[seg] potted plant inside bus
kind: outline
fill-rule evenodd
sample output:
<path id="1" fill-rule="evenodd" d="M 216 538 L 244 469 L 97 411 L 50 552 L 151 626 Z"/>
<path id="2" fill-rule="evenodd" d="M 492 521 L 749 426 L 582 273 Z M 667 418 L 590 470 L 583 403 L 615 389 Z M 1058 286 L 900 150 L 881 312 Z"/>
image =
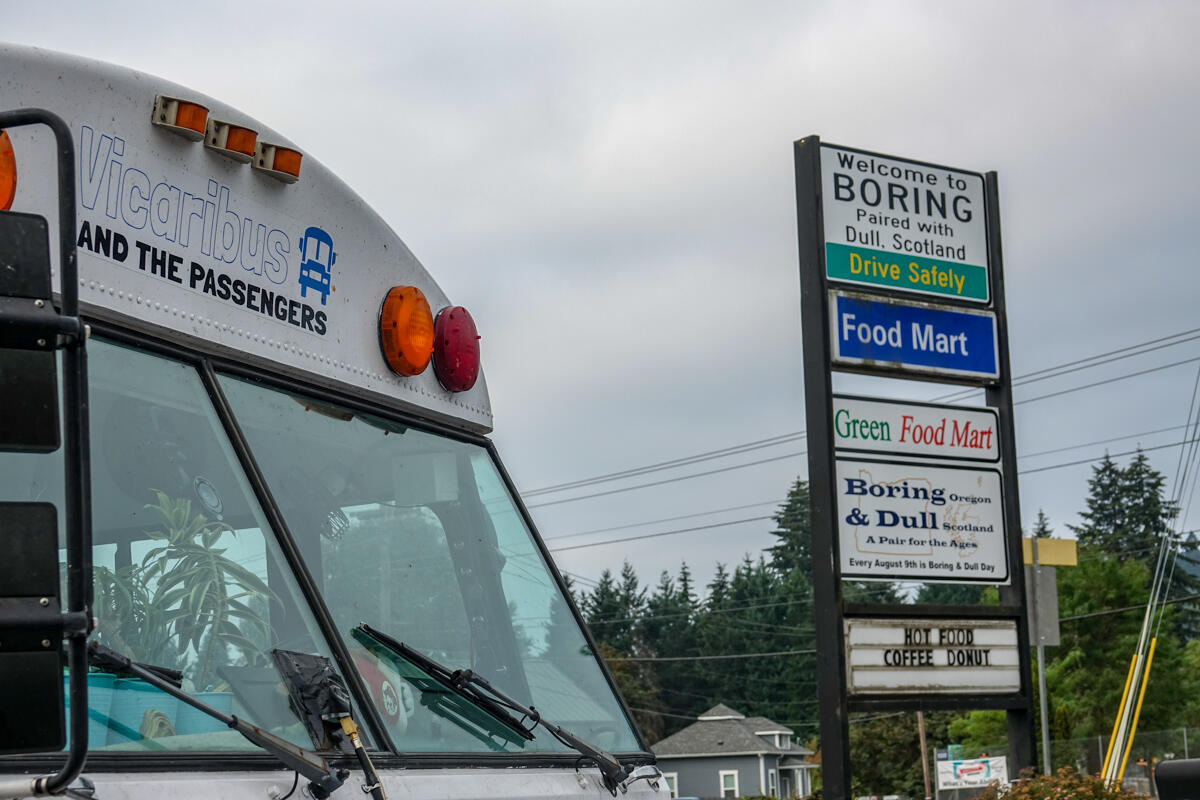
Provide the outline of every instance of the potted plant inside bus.
<path id="1" fill-rule="evenodd" d="M 205 701 L 229 711 L 232 696 L 220 689 L 217 667 L 230 662 L 230 649 L 256 653 L 264 649 L 250 638 L 268 637 L 268 623 L 264 616 L 270 589 L 257 575 L 227 556 L 221 540 L 235 531 L 193 510 L 191 501 L 154 490 L 157 502 L 144 507 L 158 517 L 159 526 L 144 533 L 156 542 L 138 564 L 114 570 L 97 569 L 97 607 L 107 623 L 101 628 L 100 639 L 140 661 L 183 671 Z M 160 692 L 150 693 L 140 681 L 118 681 L 111 716 L 127 729 L 141 731 L 146 710 L 164 711 L 179 733 L 198 732 L 187 728 L 208 728 L 207 719 L 184 713 L 176 716 L 177 705 Z M 130 739 L 109 732 L 109 743 Z M 138 698 L 122 696 L 130 690 L 141 693 Z"/>

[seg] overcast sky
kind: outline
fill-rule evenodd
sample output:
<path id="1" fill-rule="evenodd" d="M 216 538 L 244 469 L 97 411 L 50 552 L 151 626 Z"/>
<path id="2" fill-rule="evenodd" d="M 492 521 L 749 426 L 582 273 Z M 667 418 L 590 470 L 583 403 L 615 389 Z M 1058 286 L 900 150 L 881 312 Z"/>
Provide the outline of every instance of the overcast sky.
<path id="1" fill-rule="evenodd" d="M 285 3 L 270 11 L 240 3 L 122 3 L 4 3 L 0 38 L 107 60 L 168 78 L 224 100 L 277 129 L 336 171 L 388 221 L 454 300 L 470 309 L 479 324 L 500 452 L 519 487 L 530 490 L 800 432 L 804 424 L 792 142 L 806 135 L 867 150 L 999 174 L 1012 360 L 1016 376 L 1200 327 L 1197 238 L 1200 234 L 1200 56 L 1194 44 L 1200 5 L 1192 3 L 848 3 L 768 2 Z M 558 552 L 560 567 L 590 580 L 629 557 L 646 583 L 686 560 L 701 580 L 771 543 L 769 516 L 807 464 L 801 439 L 775 446 L 527 500 L 551 548 L 743 520 L 700 531 Z M 1200 356 L 1200 343 L 1193 341 L 1015 389 L 1022 515 L 1028 525 L 1041 507 L 1060 533 L 1082 507 L 1090 466 L 1041 468 L 1180 441 L 1199 361 L 1046 399 L 1030 398 Z M 946 395 L 953 387 L 838 376 L 836 387 L 870 394 L 927 399 Z M 768 459 L 765 463 L 556 505 L 541 504 Z M 1174 480 L 1179 447 L 1149 450 L 1153 463 Z M 1200 528 L 1200 507 L 1183 527 Z"/>

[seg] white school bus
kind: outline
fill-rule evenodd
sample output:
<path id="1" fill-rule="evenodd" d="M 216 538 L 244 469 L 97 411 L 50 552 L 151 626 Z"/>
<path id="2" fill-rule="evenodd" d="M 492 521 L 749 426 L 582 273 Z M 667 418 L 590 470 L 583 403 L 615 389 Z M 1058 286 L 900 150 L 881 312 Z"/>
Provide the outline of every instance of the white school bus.
<path id="1" fill-rule="evenodd" d="M 31 599 L 57 611 L 59 581 L 69 583 L 63 636 L 72 640 L 68 671 L 51 636 L 23 647 L 19 614 L 0 615 L 0 786 L 0 797 L 69 792 L 103 798 L 330 796 L 581 798 L 665 793 L 652 758 L 487 436 L 493 426 L 476 328 L 469 311 L 452 303 L 388 224 L 301 146 L 242 112 L 190 89 L 120 67 L 25 47 L 0 45 L 0 113 L 35 107 L 64 122 L 67 148 L 45 124 L 8 124 L 0 139 L 0 233 L 43 217 L 59 331 L 53 342 L 87 355 L 78 371 L 66 353 L 47 384 L 62 390 L 8 437 L 38 439 L 0 451 L 0 553 L 21 552 L 28 511 L 46 510 L 56 530 L 54 587 L 21 590 L 22 569 L 0 591 L 0 613 Z M 26 660 L 44 648 L 56 703 L 28 700 Z M 0 381 L 8 397 L 25 392 L 19 359 L 1 352 Z M 7 290 L 0 262 L 0 299 L 24 302 L 33 295 Z M 56 163 L 69 152 L 67 181 L 56 180 Z M 0 254 L 29 251 L 10 235 Z"/>

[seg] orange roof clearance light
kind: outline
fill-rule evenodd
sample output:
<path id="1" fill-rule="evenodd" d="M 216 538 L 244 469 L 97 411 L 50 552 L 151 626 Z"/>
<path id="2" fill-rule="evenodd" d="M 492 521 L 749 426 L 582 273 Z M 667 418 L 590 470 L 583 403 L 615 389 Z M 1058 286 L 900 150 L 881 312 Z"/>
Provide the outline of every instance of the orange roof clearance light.
<path id="1" fill-rule="evenodd" d="M 156 96 L 152 118 L 152 123 L 191 140 L 198 141 L 204 138 L 206 132 L 209 110 L 203 105 L 163 95 Z"/>
<path id="2" fill-rule="evenodd" d="M 6 131 L 0 129 L 0 211 L 7 211 L 11 209 L 15 196 L 17 180 L 17 171 L 15 154 L 9 137 Z"/>
<path id="3" fill-rule="evenodd" d="M 240 162 L 246 163 L 251 161 L 255 153 L 258 133 L 253 130 L 224 121 L 209 119 L 205 139 L 205 146 L 225 156 Z"/>
<path id="4" fill-rule="evenodd" d="M 388 365 L 391 370 L 402 376 L 414 376 L 424 372 L 432 356 L 434 344 L 434 330 L 433 317 L 428 301 L 418 288 L 411 286 L 398 286 L 390 289 L 383 302 L 380 313 L 380 346 Z"/>
<path id="5" fill-rule="evenodd" d="M 286 183 L 294 183 L 299 179 L 302 155 L 299 151 L 281 145 L 259 142 L 256 149 L 252 167 Z"/>

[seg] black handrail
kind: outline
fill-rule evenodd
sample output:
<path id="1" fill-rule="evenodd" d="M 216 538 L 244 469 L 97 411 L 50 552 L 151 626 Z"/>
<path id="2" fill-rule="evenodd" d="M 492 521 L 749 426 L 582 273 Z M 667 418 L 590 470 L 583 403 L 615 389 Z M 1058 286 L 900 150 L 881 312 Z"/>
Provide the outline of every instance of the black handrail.
<path id="1" fill-rule="evenodd" d="M 64 616 L 64 636 L 68 641 L 70 716 L 70 747 L 68 757 L 58 773 L 29 780 L 30 794 L 38 796 L 60 793 L 81 773 L 86 761 L 88 741 L 87 668 L 86 638 L 92 627 L 91 607 L 93 599 L 91 529 L 90 469 L 85 328 L 79 323 L 78 270 L 75 239 L 76 209 L 75 152 L 71 130 L 62 118 L 45 109 L 27 108 L 0 113 L 0 130 L 42 123 L 52 130 L 56 141 L 59 217 L 60 281 L 60 312 L 65 324 L 79 333 L 63 337 L 64 501 L 67 565 L 67 612 Z"/>

